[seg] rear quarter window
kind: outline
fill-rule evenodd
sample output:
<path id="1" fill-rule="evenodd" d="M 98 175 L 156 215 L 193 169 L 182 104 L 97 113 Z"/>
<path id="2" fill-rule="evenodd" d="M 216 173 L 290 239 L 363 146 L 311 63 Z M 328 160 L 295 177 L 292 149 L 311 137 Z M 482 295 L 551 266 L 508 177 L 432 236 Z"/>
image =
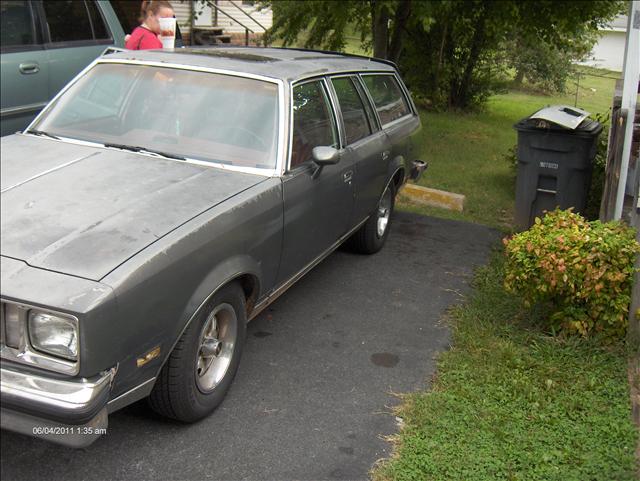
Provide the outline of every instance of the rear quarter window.
<path id="1" fill-rule="evenodd" d="M 59 0 L 43 2 L 47 25 L 51 43 L 60 43 L 78 41 L 91 41 L 95 40 L 108 39 L 109 35 L 103 19 L 94 2 L 93 1 L 73 0 Z"/>
<path id="2" fill-rule="evenodd" d="M 36 43 L 36 38 L 31 8 L 30 4 L 26 1 L 2 1 L 0 4 L 0 45 L 3 50 L 15 47 L 26 47 Z"/>
<path id="3" fill-rule="evenodd" d="M 407 101 L 394 75 L 362 75 L 362 78 L 370 94 L 381 122 L 382 127 L 398 119 L 411 114 Z"/>

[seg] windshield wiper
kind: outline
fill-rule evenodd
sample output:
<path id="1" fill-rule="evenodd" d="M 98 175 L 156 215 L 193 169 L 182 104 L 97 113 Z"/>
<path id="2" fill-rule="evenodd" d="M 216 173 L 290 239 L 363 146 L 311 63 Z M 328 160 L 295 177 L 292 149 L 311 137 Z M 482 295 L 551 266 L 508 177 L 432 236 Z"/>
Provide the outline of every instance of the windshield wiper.
<path id="1" fill-rule="evenodd" d="M 110 148 L 114 148 L 123 150 L 127 150 L 135 152 L 140 152 L 141 148 L 140 147 L 132 146 L 124 144 L 110 143 L 103 143 L 104 147 Z"/>
<path id="2" fill-rule="evenodd" d="M 124 144 L 110 143 L 103 143 L 104 147 L 116 148 L 118 149 L 141 153 L 148 153 L 158 155 L 167 158 L 179 160 L 186 160 L 185 158 L 176 154 L 166 152 L 158 150 L 145 148 L 144 147 L 134 146 Z"/>
<path id="3" fill-rule="evenodd" d="M 140 152 L 147 153 L 155 154 L 167 158 L 179 160 L 186 160 L 185 157 L 175 154 L 158 150 L 153 149 L 141 148 Z"/>
<path id="4" fill-rule="evenodd" d="M 47 132 L 40 130 L 36 130 L 32 129 L 25 132 L 26 133 L 38 136 L 43 136 L 59 140 L 59 137 L 56 136 Z"/>

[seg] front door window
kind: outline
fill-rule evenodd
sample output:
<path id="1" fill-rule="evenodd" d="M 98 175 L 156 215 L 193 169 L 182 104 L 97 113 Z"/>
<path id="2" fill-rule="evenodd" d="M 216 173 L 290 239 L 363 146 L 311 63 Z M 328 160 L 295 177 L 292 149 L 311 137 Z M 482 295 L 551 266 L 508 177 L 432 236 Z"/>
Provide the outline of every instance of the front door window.
<path id="1" fill-rule="evenodd" d="M 322 81 L 312 81 L 293 87 L 293 135 L 290 168 L 292 169 L 312 159 L 312 149 L 317 146 L 327 146 L 338 147 L 338 136 L 334 117 L 331 112 L 327 94 L 323 85 Z"/>

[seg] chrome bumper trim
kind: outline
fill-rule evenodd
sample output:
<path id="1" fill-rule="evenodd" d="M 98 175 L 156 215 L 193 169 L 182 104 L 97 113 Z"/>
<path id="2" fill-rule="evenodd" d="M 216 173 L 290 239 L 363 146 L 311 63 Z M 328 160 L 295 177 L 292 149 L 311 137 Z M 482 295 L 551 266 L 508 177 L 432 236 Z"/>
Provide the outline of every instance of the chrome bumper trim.
<path id="1" fill-rule="evenodd" d="M 42 439 L 69 447 L 78 448 L 89 446 L 102 435 L 106 434 L 108 425 L 108 418 L 107 409 L 103 408 L 96 416 L 86 423 L 79 425 L 68 425 L 48 420 L 2 407 L 0 411 L 1 428 Z"/>
<path id="2" fill-rule="evenodd" d="M 125 407 L 150 395 L 156 380 L 156 376 L 139 385 L 113 399 L 108 402 L 107 406 L 109 414 Z"/>
<path id="3" fill-rule="evenodd" d="M 92 379 L 68 380 L 56 379 L 25 372 L 16 371 L 3 366 L 0 370 L 0 399 L 2 403 L 2 408 L 24 413 L 37 417 L 65 424 L 82 425 L 92 420 L 106 405 L 110 391 L 111 383 L 116 370 L 110 370 Z M 1 425 L 4 427 L 4 418 Z"/>

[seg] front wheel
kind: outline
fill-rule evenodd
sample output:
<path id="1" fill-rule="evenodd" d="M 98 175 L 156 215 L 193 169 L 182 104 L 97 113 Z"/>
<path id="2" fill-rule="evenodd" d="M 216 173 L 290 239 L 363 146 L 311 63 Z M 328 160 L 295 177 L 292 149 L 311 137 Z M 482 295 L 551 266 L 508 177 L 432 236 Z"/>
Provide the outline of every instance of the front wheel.
<path id="1" fill-rule="evenodd" d="M 246 336 L 246 315 L 244 294 L 239 284 L 233 283 L 223 288 L 216 293 L 187 328 L 181 337 L 164 366 L 149 398 L 150 405 L 153 410 L 164 416 L 184 422 L 195 422 L 210 414 L 222 401 L 231 384 L 237 370 Z"/>
<path id="2" fill-rule="evenodd" d="M 365 254 L 373 254 L 379 251 L 383 247 L 389 232 L 394 210 L 395 200 L 395 186 L 391 181 L 385 189 L 380 199 L 375 211 L 353 236 L 349 239 L 349 244 L 355 251 Z"/>

